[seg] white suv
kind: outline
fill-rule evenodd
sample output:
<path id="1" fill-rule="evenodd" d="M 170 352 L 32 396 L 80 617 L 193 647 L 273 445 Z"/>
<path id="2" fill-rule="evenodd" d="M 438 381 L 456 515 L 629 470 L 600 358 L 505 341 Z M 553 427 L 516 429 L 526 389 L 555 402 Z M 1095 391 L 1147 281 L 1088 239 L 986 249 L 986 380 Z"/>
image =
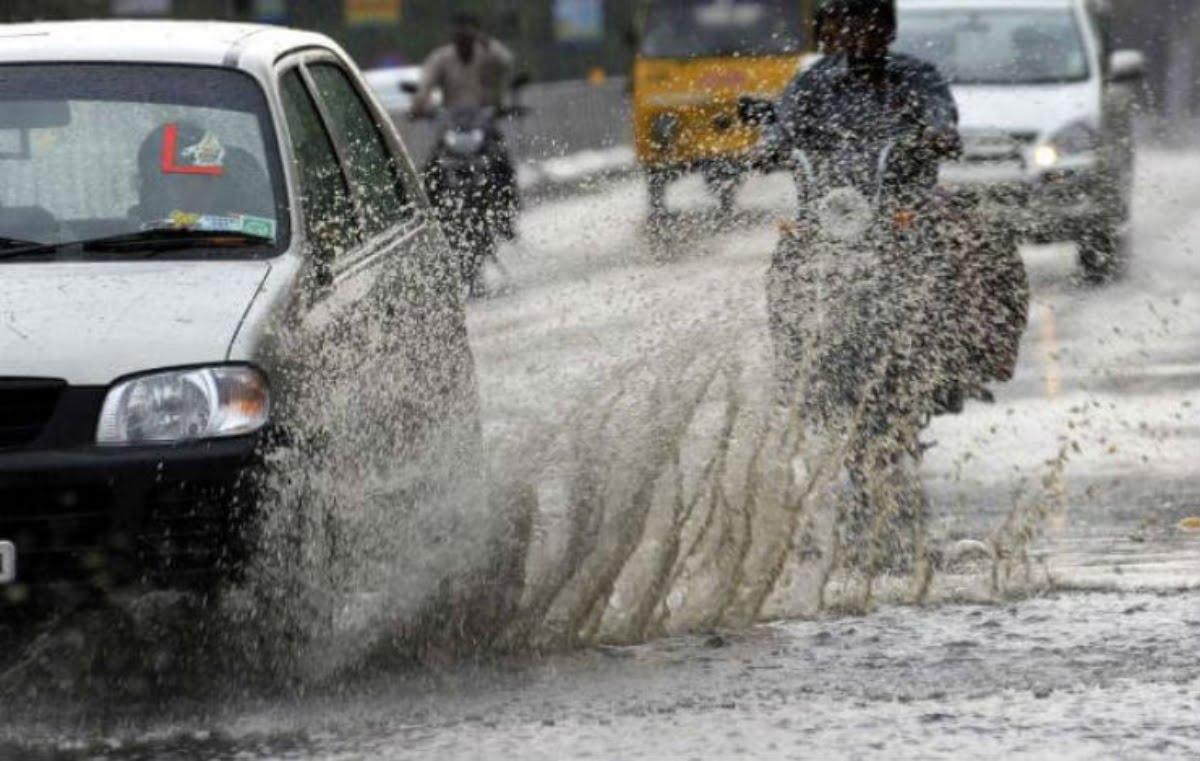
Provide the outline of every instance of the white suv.
<path id="1" fill-rule="evenodd" d="M 942 184 L 952 190 L 975 197 L 1032 240 L 1076 240 L 1084 273 L 1094 279 L 1108 278 L 1120 268 L 1120 238 L 1129 216 L 1134 157 L 1132 121 L 1136 84 L 1146 68 L 1142 55 L 1135 51 L 1112 51 L 1109 42 L 1110 13 L 1098 0 L 900 0 L 897 50 L 936 64 L 952 85 L 960 111 L 964 150 L 962 158 L 943 167 Z"/>

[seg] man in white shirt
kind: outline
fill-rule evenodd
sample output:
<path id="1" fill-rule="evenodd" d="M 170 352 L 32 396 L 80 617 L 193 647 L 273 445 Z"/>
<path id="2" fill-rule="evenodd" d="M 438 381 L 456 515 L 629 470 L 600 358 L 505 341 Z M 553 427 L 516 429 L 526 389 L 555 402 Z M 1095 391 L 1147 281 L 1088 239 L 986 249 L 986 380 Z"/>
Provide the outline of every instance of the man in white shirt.
<path id="1" fill-rule="evenodd" d="M 414 98 L 412 110 L 419 115 L 429 109 L 434 91 L 441 90 L 444 106 L 450 110 L 465 107 L 502 107 L 512 81 L 514 56 L 503 44 L 485 34 L 478 18 L 471 13 L 456 13 L 452 22 L 452 42 L 435 50 L 426 60 L 419 90 Z"/>

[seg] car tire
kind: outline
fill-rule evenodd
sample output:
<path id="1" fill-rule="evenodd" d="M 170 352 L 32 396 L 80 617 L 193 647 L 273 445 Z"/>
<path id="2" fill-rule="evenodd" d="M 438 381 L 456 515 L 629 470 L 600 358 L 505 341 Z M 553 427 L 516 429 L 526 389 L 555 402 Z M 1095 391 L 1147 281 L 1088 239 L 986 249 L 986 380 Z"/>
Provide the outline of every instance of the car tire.
<path id="1" fill-rule="evenodd" d="M 652 219 L 659 219 L 666 215 L 666 192 L 670 177 L 667 171 L 660 169 L 647 168 L 646 173 L 647 185 L 649 197 L 649 211 Z"/>
<path id="2" fill-rule="evenodd" d="M 735 211 L 738 193 L 743 182 L 743 177 L 739 172 L 723 167 L 715 167 L 705 172 L 704 179 L 706 184 L 718 201 L 721 214 L 728 216 Z"/>
<path id="3" fill-rule="evenodd" d="M 1113 281 L 1123 274 L 1126 265 L 1121 236 L 1116 224 L 1111 221 L 1103 221 L 1085 229 L 1077 239 L 1079 250 L 1079 261 L 1085 281 L 1094 284 L 1101 284 Z"/>

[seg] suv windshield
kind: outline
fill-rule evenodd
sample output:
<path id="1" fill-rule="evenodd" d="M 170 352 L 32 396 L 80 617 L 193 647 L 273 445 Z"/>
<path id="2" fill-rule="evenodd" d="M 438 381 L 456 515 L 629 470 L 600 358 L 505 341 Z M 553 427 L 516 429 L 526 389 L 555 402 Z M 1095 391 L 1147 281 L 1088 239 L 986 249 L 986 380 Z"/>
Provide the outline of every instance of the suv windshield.
<path id="1" fill-rule="evenodd" d="M 286 205 L 278 155 L 262 89 L 248 76 L 231 70 L 159 65 L 0 65 L 0 262 L 17 260 L 13 252 L 44 258 L 63 254 L 54 247 L 76 246 L 75 255 L 100 251 L 76 244 L 133 237 L 132 244 L 105 248 L 107 259 L 116 252 L 134 255 L 153 247 L 151 242 L 169 238 L 171 244 L 155 254 L 179 257 L 200 256 L 267 256 L 285 245 L 288 237 Z"/>
<path id="2" fill-rule="evenodd" d="M 651 5 L 641 54 L 649 58 L 690 58 L 743 55 L 748 56 L 792 55 L 801 53 L 805 47 L 799 0 L 660 0 Z"/>
<path id="3" fill-rule="evenodd" d="M 895 49 L 935 64 L 946 78 L 957 84 L 1036 84 L 1081 81 L 1089 76 L 1090 67 L 1076 16 L 1071 9 L 1026 9 L 973 8 L 969 9 L 901 10 L 899 36 Z"/>

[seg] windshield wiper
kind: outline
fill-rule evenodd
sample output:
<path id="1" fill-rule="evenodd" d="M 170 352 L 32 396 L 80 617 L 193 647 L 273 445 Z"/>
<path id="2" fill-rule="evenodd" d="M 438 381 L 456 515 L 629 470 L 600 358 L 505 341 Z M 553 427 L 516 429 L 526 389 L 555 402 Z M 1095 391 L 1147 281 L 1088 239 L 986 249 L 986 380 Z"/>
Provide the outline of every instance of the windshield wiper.
<path id="1" fill-rule="evenodd" d="M 76 243 L 86 253 L 120 253 L 126 251 L 144 252 L 152 254 L 198 247 L 231 248 L 252 248 L 269 246 L 274 243 L 274 238 L 237 231 L 214 231 L 179 229 L 155 229 L 84 241 Z"/>
<path id="2" fill-rule="evenodd" d="M 26 256 L 34 256 L 52 254 L 58 251 L 61 244 L 53 243 L 42 243 L 26 240 L 7 238 L 0 238 L 0 260 L 14 259 Z"/>
<path id="3" fill-rule="evenodd" d="M 270 246 L 275 242 L 273 238 L 236 231 L 223 232 L 213 231 L 165 229 L 156 229 L 96 239 L 57 243 L 42 243 L 0 238 L 0 261 L 32 256 L 51 255 L 66 251 L 77 251 L 83 253 L 122 253 L 128 251 L 144 254 L 148 258 L 165 252 L 207 247 L 212 248 L 256 248 Z"/>
<path id="4" fill-rule="evenodd" d="M 0 237 L 0 250 L 8 249 L 18 247 L 22 248 L 26 247 L 44 245 L 36 241 L 3 237 Z"/>

